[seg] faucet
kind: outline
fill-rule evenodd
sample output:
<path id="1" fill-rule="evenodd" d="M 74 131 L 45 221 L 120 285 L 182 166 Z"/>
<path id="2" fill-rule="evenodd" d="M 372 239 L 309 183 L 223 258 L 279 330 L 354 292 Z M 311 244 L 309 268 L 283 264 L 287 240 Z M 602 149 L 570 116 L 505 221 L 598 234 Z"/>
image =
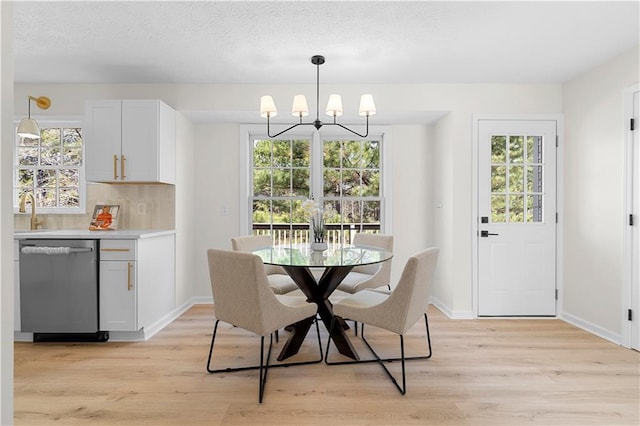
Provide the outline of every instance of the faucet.
<path id="1" fill-rule="evenodd" d="M 30 230 L 37 230 L 39 226 L 43 225 L 43 221 L 39 221 L 36 215 L 36 204 L 35 199 L 32 193 L 27 192 L 20 197 L 19 210 L 20 213 L 26 213 L 25 203 L 26 205 L 26 199 L 28 196 L 31 200 L 31 221 Z"/>

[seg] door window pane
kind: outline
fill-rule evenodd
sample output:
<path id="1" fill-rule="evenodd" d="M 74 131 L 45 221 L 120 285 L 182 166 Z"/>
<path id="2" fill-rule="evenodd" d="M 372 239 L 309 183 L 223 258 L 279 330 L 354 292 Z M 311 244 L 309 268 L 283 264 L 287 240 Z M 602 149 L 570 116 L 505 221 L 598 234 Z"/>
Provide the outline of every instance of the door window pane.
<path id="1" fill-rule="evenodd" d="M 529 195 L 527 198 L 527 222 L 531 222 L 533 223 L 538 222 L 542 222 L 542 194 L 537 194 L 535 195 Z"/>
<path id="2" fill-rule="evenodd" d="M 506 166 L 491 166 L 491 192 L 504 192 L 506 188 Z"/>
<path id="3" fill-rule="evenodd" d="M 509 155 L 509 163 L 524 163 L 524 136 L 509 136 L 509 150 L 508 148 Z"/>
<path id="4" fill-rule="evenodd" d="M 491 222 L 500 223 L 528 223 L 541 222 L 543 215 L 542 205 L 544 165 L 542 163 L 542 148 L 543 140 L 541 136 L 519 135 L 491 135 L 491 144 Z"/>
<path id="5" fill-rule="evenodd" d="M 524 195 L 509 195 L 509 222 L 524 222 Z"/>
<path id="6" fill-rule="evenodd" d="M 538 163 L 542 163 L 542 136 L 527 136 L 527 160 L 529 164 Z"/>
<path id="7" fill-rule="evenodd" d="M 495 135 L 491 137 L 491 162 L 495 164 L 502 164 L 506 163 L 506 136 Z"/>
<path id="8" fill-rule="evenodd" d="M 502 195 L 491 195 L 491 221 L 495 223 L 506 223 L 506 196 Z"/>

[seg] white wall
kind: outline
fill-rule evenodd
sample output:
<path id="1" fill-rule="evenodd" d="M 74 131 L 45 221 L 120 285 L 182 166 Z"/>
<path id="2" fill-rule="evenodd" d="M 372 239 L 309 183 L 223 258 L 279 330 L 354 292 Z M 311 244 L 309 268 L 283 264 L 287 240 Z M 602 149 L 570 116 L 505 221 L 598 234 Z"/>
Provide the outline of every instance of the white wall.
<path id="1" fill-rule="evenodd" d="M 14 312 L 13 259 L 12 233 L 13 234 L 12 184 L 13 166 L 12 162 L 13 140 L 13 10 L 11 2 L 0 2 L 0 96 L 0 184 L 1 188 L 0 193 L 0 424 L 5 425 L 13 424 L 13 319 Z"/>
<path id="2" fill-rule="evenodd" d="M 438 98 L 441 108 L 451 111 L 436 124 L 434 153 L 437 164 L 437 174 L 434 178 L 434 218 L 435 242 L 441 249 L 436 275 L 435 289 L 433 293 L 438 305 L 448 314 L 457 318 L 468 318 L 473 316 L 472 261 L 472 225 L 475 215 L 472 209 L 472 148 L 476 141 L 472 140 L 472 121 L 474 113 L 489 114 L 560 113 L 562 105 L 560 85 L 451 85 L 443 88 L 449 89 Z"/>
<path id="3" fill-rule="evenodd" d="M 195 166 L 195 126 L 180 113 L 178 113 L 176 124 L 176 175 L 175 198 L 176 240 L 176 305 L 181 306 L 190 302 L 194 295 L 194 287 L 195 273 L 192 260 L 196 255 L 194 242 L 196 233 L 195 221 L 196 211 L 193 207 L 197 205 L 196 195 Z"/>
<path id="4" fill-rule="evenodd" d="M 638 47 L 562 85 L 565 121 L 564 173 L 564 281 L 563 310 L 567 319 L 596 331 L 608 338 L 619 341 L 621 332 L 623 271 L 622 267 L 623 229 L 626 218 L 623 210 L 624 130 L 628 123 L 623 122 L 623 90 L 640 80 Z"/>
<path id="5" fill-rule="evenodd" d="M 196 140 L 196 189 L 197 195 L 195 224 L 197 228 L 194 252 L 194 268 L 196 272 L 194 293 L 200 297 L 212 298 L 206 254 L 208 248 L 231 249 L 231 238 L 240 235 L 239 200 L 240 185 L 239 174 L 240 157 L 239 159 L 240 140 L 239 125 L 198 125 Z M 227 208 L 228 215 L 221 215 L 221 207 Z"/>
<path id="6" fill-rule="evenodd" d="M 431 126 L 419 125 L 401 125 L 392 127 L 391 135 L 392 139 L 391 167 L 392 225 L 392 233 L 394 237 L 394 256 L 392 260 L 392 274 L 391 279 L 392 285 L 398 281 L 407 259 L 416 252 L 433 245 L 433 188 L 432 184 L 433 164 L 433 134 Z"/>

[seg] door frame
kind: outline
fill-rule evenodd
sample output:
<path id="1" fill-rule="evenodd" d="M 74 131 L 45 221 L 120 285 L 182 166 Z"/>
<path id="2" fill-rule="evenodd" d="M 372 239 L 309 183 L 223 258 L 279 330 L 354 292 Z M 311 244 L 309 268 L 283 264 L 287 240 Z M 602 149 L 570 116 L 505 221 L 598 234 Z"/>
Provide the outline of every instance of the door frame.
<path id="1" fill-rule="evenodd" d="M 479 168 L 479 155 L 478 151 L 479 141 L 479 124 L 480 120 L 519 121 L 555 121 L 558 141 L 558 146 L 556 154 L 556 208 L 558 215 L 558 220 L 556 226 L 556 286 L 558 295 L 556 302 L 556 319 L 562 316 L 563 261 L 563 190 L 563 157 L 564 127 L 562 114 L 491 114 L 473 113 L 472 118 L 473 124 L 472 147 L 472 213 L 471 218 L 472 240 L 472 301 L 473 317 L 478 319 L 479 287 L 479 266 L 478 261 L 479 229 L 480 225 L 479 216 L 479 180 L 478 176 Z"/>
<path id="2" fill-rule="evenodd" d="M 640 283 L 633 283 L 632 271 L 633 259 L 633 227 L 628 225 L 627 216 L 634 213 L 634 219 L 638 220 L 638 212 L 633 212 L 633 193 L 634 189 L 633 174 L 633 156 L 634 132 L 630 130 L 630 121 L 634 116 L 634 93 L 640 91 L 640 82 L 623 90 L 623 108 L 624 150 L 625 160 L 624 165 L 624 192 L 623 211 L 625 215 L 623 219 L 623 282 L 621 296 L 621 346 L 631 349 L 631 337 L 634 330 L 633 323 L 627 319 L 627 309 L 632 309 L 636 319 L 640 313 L 640 308 L 637 301 L 632 300 L 634 292 L 634 285 L 640 288 Z M 639 163 L 636 167 L 640 167 Z"/>

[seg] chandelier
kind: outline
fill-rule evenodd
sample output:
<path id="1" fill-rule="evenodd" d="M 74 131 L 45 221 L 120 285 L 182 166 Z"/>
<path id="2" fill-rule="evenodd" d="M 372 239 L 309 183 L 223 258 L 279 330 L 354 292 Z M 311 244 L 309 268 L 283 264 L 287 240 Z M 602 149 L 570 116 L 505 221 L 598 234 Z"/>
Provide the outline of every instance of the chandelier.
<path id="1" fill-rule="evenodd" d="M 369 129 L 369 116 L 374 115 L 376 110 L 372 94 L 365 94 L 361 96 L 359 111 L 359 116 L 366 116 L 366 129 L 363 135 L 337 122 L 337 118 L 343 114 L 341 95 L 337 94 L 331 94 L 329 98 L 326 110 L 326 114 L 333 117 L 333 122 L 329 123 L 323 123 L 319 118 L 319 73 L 320 65 L 324 64 L 325 60 L 324 56 L 318 55 L 314 55 L 311 59 L 311 63 L 315 65 L 317 69 L 316 90 L 316 119 L 312 122 L 303 122 L 303 118 L 309 114 L 307 102 L 304 95 L 298 95 L 294 96 L 292 111 L 292 115 L 299 118 L 299 122 L 283 130 L 272 135 L 270 131 L 270 118 L 277 116 L 277 110 L 272 96 L 267 95 L 261 97 L 260 110 L 260 116 L 267 119 L 267 133 L 270 138 L 274 138 L 286 132 L 299 126 L 312 125 L 318 130 L 324 125 L 334 125 L 342 128 L 360 137 L 367 137 Z"/>

